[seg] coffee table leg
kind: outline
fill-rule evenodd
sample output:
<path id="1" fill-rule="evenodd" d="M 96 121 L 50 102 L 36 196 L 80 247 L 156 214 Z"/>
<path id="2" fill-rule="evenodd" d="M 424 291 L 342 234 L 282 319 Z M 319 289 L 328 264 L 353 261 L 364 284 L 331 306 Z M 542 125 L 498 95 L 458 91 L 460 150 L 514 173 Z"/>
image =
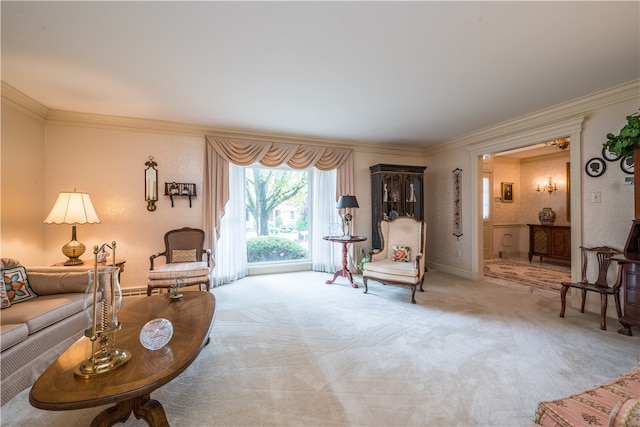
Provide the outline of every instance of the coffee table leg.
<path id="1" fill-rule="evenodd" d="M 107 427 L 119 423 L 124 423 L 133 412 L 137 419 L 144 419 L 150 427 L 170 427 L 165 412 L 161 404 L 156 399 L 151 399 L 149 393 L 141 396 L 129 400 L 118 402 L 115 406 L 102 411 L 92 422 L 90 427 Z"/>
<path id="2" fill-rule="evenodd" d="M 113 425 L 117 423 L 124 423 L 129 417 L 133 409 L 134 404 L 133 400 L 129 400 L 125 401 L 117 402 L 115 406 L 107 409 L 103 411 L 95 417 L 91 424 L 91 427 L 105 427 Z"/>
<path id="3" fill-rule="evenodd" d="M 151 399 L 149 394 L 146 394 L 135 399 L 136 401 L 133 411 L 137 419 L 144 419 L 150 427 L 170 427 L 164 410 L 160 402 L 154 399 Z"/>

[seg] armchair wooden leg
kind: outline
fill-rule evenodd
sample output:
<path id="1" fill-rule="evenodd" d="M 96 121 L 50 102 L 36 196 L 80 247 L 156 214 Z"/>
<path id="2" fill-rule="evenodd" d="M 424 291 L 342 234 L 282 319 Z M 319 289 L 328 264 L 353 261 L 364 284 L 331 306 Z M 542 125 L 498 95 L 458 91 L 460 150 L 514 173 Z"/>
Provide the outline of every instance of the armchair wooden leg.
<path id="1" fill-rule="evenodd" d="M 582 298 L 581 309 L 581 313 L 584 313 L 585 307 L 585 303 L 586 299 L 587 291 L 583 289 L 582 292 Z"/>
<path id="2" fill-rule="evenodd" d="M 365 277 L 363 277 L 363 282 L 365 289 L 363 293 L 368 293 L 368 285 L 367 280 L 369 280 Z"/>
<path id="3" fill-rule="evenodd" d="M 608 302 L 608 298 L 607 294 L 601 294 L 601 324 L 600 329 L 602 330 L 606 330 L 606 314 Z"/>
<path id="4" fill-rule="evenodd" d="M 147 296 L 150 296 L 152 291 L 152 288 L 148 286 L 147 289 L 147 293 L 146 291 Z"/>
<path id="5" fill-rule="evenodd" d="M 561 291 L 561 308 L 560 317 L 563 318 L 565 314 L 566 302 L 566 295 L 569 288 L 569 287 L 563 285 Z"/>
<path id="6" fill-rule="evenodd" d="M 414 304 L 416 304 L 415 295 L 417 287 L 416 285 L 410 285 L 411 289 L 412 289 L 412 293 L 411 302 Z"/>

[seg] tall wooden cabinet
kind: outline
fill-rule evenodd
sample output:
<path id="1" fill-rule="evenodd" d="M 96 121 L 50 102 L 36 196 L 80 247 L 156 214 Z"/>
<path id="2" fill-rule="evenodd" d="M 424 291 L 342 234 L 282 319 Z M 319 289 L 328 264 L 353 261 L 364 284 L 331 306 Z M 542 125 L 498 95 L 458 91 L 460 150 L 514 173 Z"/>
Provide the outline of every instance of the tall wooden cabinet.
<path id="1" fill-rule="evenodd" d="M 417 166 L 407 166 L 383 164 L 378 164 L 370 167 L 371 173 L 372 208 L 372 248 L 379 249 L 382 245 L 379 229 L 379 222 L 384 219 L 394 219 L 400 216 L 409 216 L 423 221 L 424 217 L 424 172 L 427 167 Z"/>
<path id="2" fill-rule="evenodd" d="M 625 335 L 632 335 L 631 326 L 640 327 L 640 220 L 634 220 L 625 247 L 623 256 L 615 256 L 612 259 L 618 262 L 623 270 L 622 278 L 623 310 L 623 315 L 619 320 L 623 327 L 617 331 Z"/>

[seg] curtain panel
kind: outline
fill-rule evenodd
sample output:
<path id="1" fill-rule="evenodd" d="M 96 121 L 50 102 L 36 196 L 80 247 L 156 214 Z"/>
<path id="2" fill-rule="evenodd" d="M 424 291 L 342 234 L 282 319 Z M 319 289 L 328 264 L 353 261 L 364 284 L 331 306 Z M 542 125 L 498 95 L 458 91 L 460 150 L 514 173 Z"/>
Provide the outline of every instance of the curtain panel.
<path id="1" fill-rule="evenodd" d="M 337 173 L 335 201 L 340 194 L 354 194 L 354 179 L 353 150 L 349 149 L 310 145 L 213 136 L 207 135 L 205 147 L 205 173 L 203 187 L 203 229 L 211 237 L 214 249 L 220 236 L 220 222 L 224 214 L 225 206 L 229 199 L 229 163 L 244 166 L 248 166 L 258 162 L 266 167 L 275 167 L 285 164 L 294 169 L 304 169 L 311 167 L 326 171 L 335 169 Z"/>

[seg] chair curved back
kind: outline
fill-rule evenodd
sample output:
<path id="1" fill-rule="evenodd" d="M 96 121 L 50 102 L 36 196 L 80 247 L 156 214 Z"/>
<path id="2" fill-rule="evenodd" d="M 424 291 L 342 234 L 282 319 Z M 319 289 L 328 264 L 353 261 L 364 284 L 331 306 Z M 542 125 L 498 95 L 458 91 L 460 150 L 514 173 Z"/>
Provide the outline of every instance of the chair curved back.
<path id="1" fill-rule="evenodd" d="M 166 256 L 167 263 L 181 262 L 178 257 L 184 256 L 175 251 L 195 250 L 195 259 L 192 261 L 202 261 L 203 259 L 205 234 L 203 230 L 187 227 L 168 231 L 164 237 Z M 209 260 L 207 260 L 207 264 L 209 264 Z"/>
<path id="2" fill-rule="evenodd" d="M 588 247 L 583 246 L 581 249 L 582 260 L 581 281 L 583 283 L 589 283 L 601 287 L 609 287 L 607 277 L 611 260 L 614 255 L 622 254 L 623 252 L 617 249 L 606 246 Z M 597 277 L 595 281 L 590 281 L 588 277 L 589 270 L 588 267 L 590 255 L 595 256 L 596 264 Z M 620 280 L 615 283 L 619 284 Z"/>
<path id="3" fill-rule="evenodd" d="M 416 304 L 415 295 L 417 287 L 422 293 L 426 262 L 426 223 L 411 217 L 399 217 L 392 221 L 382 220 L 379 225 L 380 235 L 382 239 L 382 249 L 371 251 L 370 262 L 364 264 L 363 281 L 365 288 L 365 293 L 368 293 L 368 280 L 371 279 L 386 284 L 408 285 L 412 289 L 411 302 Z M 394 246 L 409 247 L 408 262 L 398 262 L 394 257 Z"/>
<path id="4" fill-rule="evenodd" d="M 393 257 L 393 250 L 394 246 L 408 246 L 410 250 L 409 258 L 410 262 L 414 262 L 417 255 L 422 255 L 419 260 L 419 270 L 423 274 L 425 270 L 424 266 L 426 256 L 425 252 L 426 248 L 426 227 L 424 222 L 411 217 L 400 217 L 394 220 L 382 220 L 379 225 L 382 242 L 382 247 L 379 253 L 373 255 L 371 261 L 383 259 L 388 259 Z"/>

